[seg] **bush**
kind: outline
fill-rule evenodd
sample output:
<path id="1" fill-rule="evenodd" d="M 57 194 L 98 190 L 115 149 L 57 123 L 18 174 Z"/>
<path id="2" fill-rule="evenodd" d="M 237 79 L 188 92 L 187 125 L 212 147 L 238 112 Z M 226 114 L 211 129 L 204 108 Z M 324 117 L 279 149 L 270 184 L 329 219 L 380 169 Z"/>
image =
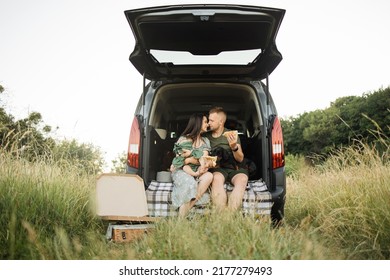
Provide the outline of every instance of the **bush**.
<path id="1" fill-rule="evenodd" d="M 286 172 L 286 176 L 291 177 L 297 177 L 304 172 L 304 171 L 308 166 L 308 165 L 304 156 L 300 155 L 296 155 L 288 154 L 290 155 L 286 155 L 285 160 L 286 165 L 285 166 Z"/>

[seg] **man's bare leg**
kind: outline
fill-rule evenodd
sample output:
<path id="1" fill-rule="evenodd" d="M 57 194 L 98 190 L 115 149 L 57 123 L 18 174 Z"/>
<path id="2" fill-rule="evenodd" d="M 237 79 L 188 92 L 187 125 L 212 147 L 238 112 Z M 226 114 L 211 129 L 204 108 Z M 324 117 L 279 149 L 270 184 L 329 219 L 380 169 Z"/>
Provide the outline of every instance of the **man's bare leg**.
<path id="1" fill-rule="evenodd" d="M 248 181 L 248 176 L 244 174 L 241 173 L 236 175 L 232 178 L 232 182 L 234 186 L 233 190 L 230 195 L 229 197 L 228 206 L 229 209 L 234 211 L 238 209 L 242 206 L 242 202 L 245 191 Z"/>
<path id="2" fill-rule="evenodd" d="M 213 174 L 213 178 L 211 192 L 212 201 L 214 205 L 217 210 L 224 210 L 226 207 L 227 199 L 227 195 L 224 186 L 225 179 L 223 175 L 219 172 L 214 172 Z"/>

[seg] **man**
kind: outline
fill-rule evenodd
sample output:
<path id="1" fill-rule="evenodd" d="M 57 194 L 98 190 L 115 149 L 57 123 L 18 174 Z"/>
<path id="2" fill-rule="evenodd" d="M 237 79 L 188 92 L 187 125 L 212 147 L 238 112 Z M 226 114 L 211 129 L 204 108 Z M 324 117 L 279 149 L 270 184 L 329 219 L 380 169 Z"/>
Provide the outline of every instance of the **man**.
<path id="1" fill-rule="evenodd" d="M 218 166 L 215 168 L 208 170 L 213 173 L 213 179 L 211 187 L 211 197 L 214 204 L 218 210 L 225 209 L 227 205 L 230 210 L 235 210 L 241 207 L 243 198 L 248 181 L 248 171 L 240 166 L 244 159 L 244 155 L 241 146 L 240 140 L 237 134 L 231 133 L 226 136 L 222 135 L 229 129 L 224 128 L 227 116 L 222 107 L 215 107 L 209 111 L 209 131 L 204 135 L 210 140 L 211 148 L 215 151 L 217 147 L 221 147 L 227 152 L 229 156 L 233 158 L 236 164 L 235 166 Z M 234 187 L 228 200 L 226 191 L 224 188 L 224 182 L 230 182 Z"/>

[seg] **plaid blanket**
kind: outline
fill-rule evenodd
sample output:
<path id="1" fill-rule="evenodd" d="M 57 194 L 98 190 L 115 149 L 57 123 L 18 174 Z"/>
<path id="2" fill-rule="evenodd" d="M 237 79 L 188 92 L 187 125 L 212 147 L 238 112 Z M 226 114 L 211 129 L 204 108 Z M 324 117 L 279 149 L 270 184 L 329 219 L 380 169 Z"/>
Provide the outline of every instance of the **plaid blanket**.
<path id="1" fill-rule="evenodd" d="M 152 181 L 146 191 L 149 216 L 158 217 L 176 216 L 178 212 L 171 204 L 171 194 L 174 186 L 173 183 L 161 183 L 163 182 Z M 244 194 L 242 207 L 244 213 L 254 215 L 270 215 L 272 204 L 271 195 L 265 183 L 261 179 L 256 181 L 249 181 L 246 190 Z M 204 205 L 196 205 L 192 210 L 192 212 L 203 214 L 205 210 L 210 205 L 206 204 Z M 229 184 L 225 184 L 224 186 L 228 193 L 232 191 L 233 186 Z"/>

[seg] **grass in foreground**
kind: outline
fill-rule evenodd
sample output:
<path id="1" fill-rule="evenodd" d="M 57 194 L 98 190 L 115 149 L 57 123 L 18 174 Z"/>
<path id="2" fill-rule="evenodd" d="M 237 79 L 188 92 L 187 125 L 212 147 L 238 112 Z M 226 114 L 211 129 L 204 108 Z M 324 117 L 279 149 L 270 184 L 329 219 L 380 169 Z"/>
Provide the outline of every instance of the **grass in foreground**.
<path id="1" fill-rule="evenodd" d="M 189 220 L 179 220 L 175 218 L 166 218 L 157 223 L 155 229 L 141 239 L 131 243 L 122 244 L 109 242 L 105 239 L 106 223 L 95 217 L 93 208 L 95 181 L 95 177 L 83 176 L 69 169 L 64 170 L 44 162 L 32 164 L 19 160 L 13 160 L 5 154 L 0 154 L 0 259 L 275 259 L 390 259 L 390 186 L 390 168 L 387 151 L 380 155 L 373 149 L 363 144 L 337 153 L 324 164 L 313 169 L 304 169 L 300 174 L 289 178 L 285 222 L 283 226 L 273 230 L 268 220 L 258 220 L 238 214 L 222 214 L 210 213 L 204 216 L 195 216 Z"/>
<path id="2" fill-rule="evenodd" d="M 337 152 L 322 165 L 300 176 L 300 180 L 290 180 L 289 188 L 286 223 L 291 224 L 307 224 L 311 230 L 321 236 L 326 245 L 338 248 L 345 253 L 345 259 L 390 259 L 390 172 L 389 145 L 383 154 L 363 143 L 357 143 L 356 145 Z"/>

